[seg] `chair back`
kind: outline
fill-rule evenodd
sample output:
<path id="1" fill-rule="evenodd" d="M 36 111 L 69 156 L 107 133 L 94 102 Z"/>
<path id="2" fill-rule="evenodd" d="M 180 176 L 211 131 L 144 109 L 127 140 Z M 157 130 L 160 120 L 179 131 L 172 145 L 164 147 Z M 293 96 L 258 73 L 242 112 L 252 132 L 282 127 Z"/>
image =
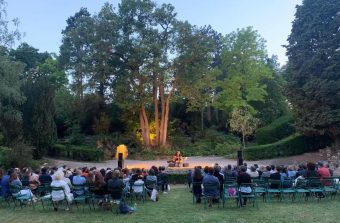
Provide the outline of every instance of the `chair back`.
<path id="1" fill-rule="evenodd" d="M 300 179 L 296 179 L 295 188 L 298 189 L 307 189 L 308 187 L 308 181 L 307 179 L 299 178 Z"/>
<path id="2" fill-rule="evenodd" d="M 83 185 L 73 185 L 72 190 L 72 191 L 75 197 L 76 196 L 80 196 L 85 194 L 86 192 L 85 188 L 85 184 Z"/>
<path id="3" fill-rule="evenodd" d="M 148 188 L 152 189 L 156 188 L 156 181 L 152 180 L 147 180 L 149 179 L 145 180 L 145 186 Z"/>
<path id="4" fill-rule="evenodd" d="M 9 185 L 9 190 L 12 195 L 15 195 L 19 193 L 22 188 L 21 186 L 17 185 Z"/>
<path id="5" fill-rule="evenodd" d="M 121 200 L 123 195 L 123 188 L 113 187 L 115 188 L 108 188 L 108 190 L 110 194 L 112 199 L 115 200 Z"/>
<path id="6" fill-rule="evenodd" d="M 268 188 L 275 189 L 281 189 L 281 181 L 279 180 L 275 180 L 269 179 L 267 184 L 268 186 Z"/>
<path id="7" fill-rule="evenodd" d="M 308 187 L 311 189 L 318 189 L 323 187 L 323 183 L 322 185 L 321 180 L 320 178 L 308 178 Z"/>
<path id="8" fill-rule="evenodd" d="M 290 179 L 286 179 L 282 182 L 281 183 L 281 188 L 288 189 L 293 189 L 294 187 L 294 180 Z"/>

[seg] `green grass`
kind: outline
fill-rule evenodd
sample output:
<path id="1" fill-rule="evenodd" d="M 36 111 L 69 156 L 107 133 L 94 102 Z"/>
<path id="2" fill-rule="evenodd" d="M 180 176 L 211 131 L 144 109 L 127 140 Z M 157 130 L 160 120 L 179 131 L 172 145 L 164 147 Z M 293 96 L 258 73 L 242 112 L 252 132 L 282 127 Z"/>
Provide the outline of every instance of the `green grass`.
<path id="1" fill-rule="evenodd" d="M 167 194 L 162 194 L 159 202 L 154 202 L 148 201 L 144 204 L 138 204 L 138 211 L 130 215 L 116 215 L 111 212 L 98 210 L 94 211 L 89 211 L 87 205 L 84 214 L 81 209 L 78 211 L 75 206 L 72 211 L 68 212 L 61 210 L 57 212 L 50 210 L 43 210 L 40 204 L 35 210 L 28 206 L 22 209 L 18 208 L 14 211 L 6 207 L 0 207 L 0 223 L 10 222 L 14 223 L 19 222 L 41 222 L 45 223 L 56 222 L 113 222 L 140 223 L 159 222 L 163 223 L 180 222 L 195 222 L 193 223 L 206 222 L 218 223 L 229 222 L 237 223 L 250 222 L 292 222 L 296 223 L 300 222 L 309 223 L 315 222 L 319 223 L 334 222 L 339 222 L 340 212 L 340 203 L 339 194 L 336 200 L 324 199 L 319 202 L 315 200 L 296 202 L 297 203 L 286 202 L 280 203 L 273 200 L 268 203 L 263 204 L 262 200 L 258 199 L 259 209 L 249 206 L 242 209 L 236 208 L 234 202 L 230 202 L 226 208 L 214 206 L 215 207 L 204 209 L 203 204 L 195 205 L 192 204 L 192 195 L 187 189 L 182 186 L 176 186 Z"/>

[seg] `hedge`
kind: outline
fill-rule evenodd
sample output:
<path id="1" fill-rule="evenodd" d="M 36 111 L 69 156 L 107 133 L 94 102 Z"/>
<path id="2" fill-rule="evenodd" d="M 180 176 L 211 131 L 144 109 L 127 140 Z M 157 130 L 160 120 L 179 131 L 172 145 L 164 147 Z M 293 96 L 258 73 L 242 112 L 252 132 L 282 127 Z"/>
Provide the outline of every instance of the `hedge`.
<path id="1" fill-rule="evenodd" d="M 84 161 L 98 161 L 103 160 L 104 156 L 104 155 L 103 151 L 86 147 L 72 145 L 54 144 L 49 152 L 49 155 L 52 155 L 56 157 L 60 157 Z"/>
<path id="2" fill-rule="evenodd" d="M 255 134 L 256 140 L 256 142 L 260 145 L 272 143 L 276 142 L 280 140 L 293 134 L 295 131 L 293 124 L 294 118 L 290 115 L 285 115 L 287 116 L 282 116 L 279 118 L 275 120 L 270 124 L 261 128 L 258 129 Z"/>
<path id="3" fill-rule="evenodd" d="M 323 148 L 326 146 L 330 145 L 331 141 L 327 136 L 321 136 L 309 137 L 302 135 L 296 133 L 281 140 L 277 142 L 270 144 L 249 147 L 243 150 L 244 159 L 249 160 L 255 160 L 272 158 L 286 156 L 296 155 L 315 150 Z"/>
<path id="4" fill-rule="evenodd" d="M 168 178 L 169 183 L 172 184 L 185 184 L 187 181 L 187 174 L 185 173 L 169 173 Z"/>
<path id="5" fill-rule="evenodd" d="M 11 148 L 5 147 L 0 146 L 0 166 L 4 166 L 7 167 L 9 163 L 9 155 L 11 151 Z"/>

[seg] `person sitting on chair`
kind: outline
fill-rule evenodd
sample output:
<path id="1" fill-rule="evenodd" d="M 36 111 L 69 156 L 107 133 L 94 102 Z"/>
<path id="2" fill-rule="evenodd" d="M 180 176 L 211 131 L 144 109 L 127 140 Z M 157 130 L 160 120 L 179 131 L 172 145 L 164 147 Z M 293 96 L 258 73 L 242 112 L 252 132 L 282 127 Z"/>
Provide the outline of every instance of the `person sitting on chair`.
<path id="1" fill-rule="evenodd" d="M 176 165 L 177 166 L 179 167 L 181 162 L 183 161 L 183 158 L 180 151 L 177 151 L 175 155 L 174 155 L 172 160 Z"/>

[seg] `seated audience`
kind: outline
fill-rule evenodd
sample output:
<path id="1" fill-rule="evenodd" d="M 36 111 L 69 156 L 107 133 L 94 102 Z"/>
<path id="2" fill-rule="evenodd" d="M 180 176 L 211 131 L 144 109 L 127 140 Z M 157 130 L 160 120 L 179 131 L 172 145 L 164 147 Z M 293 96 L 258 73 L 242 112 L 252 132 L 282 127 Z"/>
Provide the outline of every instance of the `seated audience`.
<path id="1" fill-rule="evenodd" d="M 208 174 L 205 175 L 203 179 L 203 183 L 204 191 L 203 191 L 205 196 L 208 196 L 208 200 L 209 206 L 210 208 L 212 205 L 213 200 L 215 197 L 215 199 L 219 197 L 220 195 L 220 184 L 218 178 L 217 179 L 214 175 L 213 177 L 214 170 L 212 167 L 208 167 Z"/>
<path id="2" fill-rule="evenodd" d="M 64 174 L 62 171 L 58 171 L 54 173 L 54 178 L 51 184 L 51 187 L 61 187 L 65 190 L 63 191 L 52 191 L 51 198 L 52 196 L 52 201 L 55 202 L 61 201 L 65 199 L 67 199 L 68 203 L 71 203 L 73 199 L 73 194 L 72 194 L 69 186 L 64 180 Z M 54 209 L 56 211 L 58 210 L 56 206 Z M 69 210 L 69 207 L 67 207 L 66 210 Z"/>
<path id="3" fill-rule="evenodd" d="M 248 195 L 251 193 L 251 187 L 248 185 L 243 185 L 242 187 L 242 184 L 251 184 L 251 177 L 247 172 L 247 168 L 244 166 L 242 166 L 241 165 L 239 174 L 237 178 L 237 183 L 239 187 L 239 191 L 241 194 Z M 244 198 L 243 201 L 244 202 L 240 201 L 240 206 L 246 206 L 247 200 L 247 198 Z"/>

